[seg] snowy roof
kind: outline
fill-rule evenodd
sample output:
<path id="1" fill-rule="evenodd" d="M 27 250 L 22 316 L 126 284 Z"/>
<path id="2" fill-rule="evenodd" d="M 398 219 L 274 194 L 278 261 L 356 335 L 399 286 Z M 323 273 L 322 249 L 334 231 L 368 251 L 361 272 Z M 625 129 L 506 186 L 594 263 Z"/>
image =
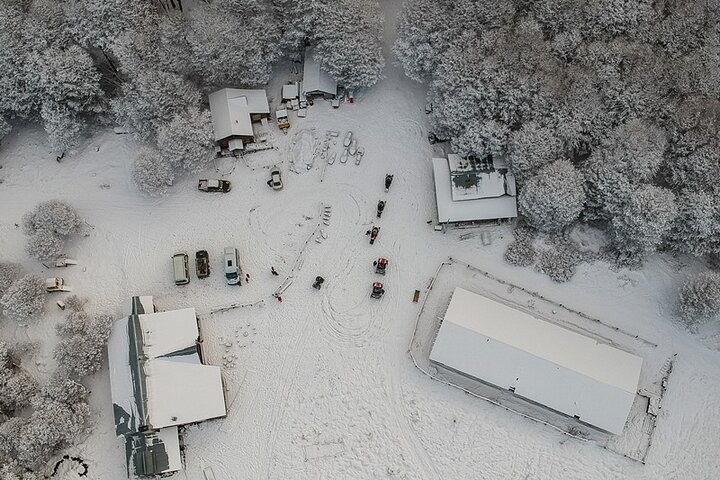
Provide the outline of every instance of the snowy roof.
<path id="1" fill-rule="evenodd" d="M 433 362 L 504 389 L 512 389 L 518 395 L 612 433 L 622 432 L 636 394 L 642 362 L 642 358 L 540 319 L 513 307 L 457 287 L 453 294 L 430 355 Z"/>
<path id="2" fill-rule="evenodd" d="M 466 172 L 460 175 L 452 175 L 448 160 L 444 158 L 433 158 L 433 167 L 438 215 L 438 221 L 442 223 L 510 218 L 517 217 L 516 192 L 515 179 L 512 174 L 501 169 L 483 172 Z M 469 184 L 473 185 L 469 188 L 464 188 Z"/>
<path id="3" fill-rule="evenodd" d="M 181 470 L 182 466 L 178 430 L 177 426 L 173 426 L 141 434 L 125 436 L 128 467 L 128 471 L 132 471 L 136 476 L 145 476 L 158 475 L 175 471 Z"/>
<path id="4" fill-rule="evenodd" d="M 269 114 L 270 110 L 265 90 L 259 89 L 234 89 L 227 88 L 209 94 L 210 109 L 212 117 L 216 142 L 234 136 L 253 136 L 251 115 L 258 114 Z"/>
<path id="5" fill-rule="evenodd" d="M 298 89 L 298 84 L 296 83 L 291 84 L 283 85 L 282 90 L 283 100 L 290 100 L 298 97 L 299 94 Z"/>
<path id="6" fill-rule="evenodd" d="M 332 77 L 323 70 L 321 61 L 318 61 L 313 58 L 314 47 L 306 47 L 305 51 L 303 71 L 303 86 L 302 88 L 303 94 L 324 93 L 335 95 L 337 94 L 337 83 Z"/>

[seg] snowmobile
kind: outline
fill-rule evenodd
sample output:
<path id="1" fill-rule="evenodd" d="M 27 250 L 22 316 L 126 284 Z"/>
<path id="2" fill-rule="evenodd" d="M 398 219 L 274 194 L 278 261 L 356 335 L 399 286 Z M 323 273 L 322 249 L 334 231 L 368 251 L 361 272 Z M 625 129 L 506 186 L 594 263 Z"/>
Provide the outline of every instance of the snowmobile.
<path id="1" fill-rule="evenodd" d="M 379 282 L 374 282 L 371 294 L 371 298 L 380 299 L 384 294 L 383 284 Z"/>
<path id="2" fill-rule="evenodd" d="M 312 283 L 312 287 L 318 290 L 320 290 L 321 287 L 324 282 L 324 278 L 320 276 L 317 276 L 313 284 Z"/>
<path id="3" fill-rule="evenodd" d="M 381 200 L 380 200 L 377 205 L 377 218 L 380 218 L 384 210 L 386 202 Z"/>
<path id="4" fill-rule="evenodd" d="M 380 257 L 378 260 L 373 262 L 373 264 L 375 267 L 375 273 L 378 274 L 385 275 L 387 266 L 389 261 L 385 258 Z"/>
<path id="5" fill-rule="evenodd" d="M 385 192 L 388 192 L 393 179 L 393 175 L 389 174 L 386 174 L 385 181 Z"/>
<path id="6" fill-rule="evenodd" d="M 370 236 L 370 243 L 371 245 L 374 244 L 379 232 L 379 227 L 373 227 L 369 234 Z"/>

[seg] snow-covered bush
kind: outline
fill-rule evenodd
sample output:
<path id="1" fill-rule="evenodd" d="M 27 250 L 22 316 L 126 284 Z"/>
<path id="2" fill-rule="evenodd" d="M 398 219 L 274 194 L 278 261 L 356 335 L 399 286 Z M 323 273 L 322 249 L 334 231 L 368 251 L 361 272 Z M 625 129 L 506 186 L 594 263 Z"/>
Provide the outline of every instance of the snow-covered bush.
<path id="1" fill-rule="evenodd" d="M 59 256 L 63 253 L 64 241 L 58 236 L 47 230 L 38 230 L 30 235 L 29 236 L 26 246 L 26 250 L 29 255 L 41 261 L 49 259 L 53 259 Z"/>
<path id="2" fill-rule="evenodd" d="M 37 275 L 29 274 L 15 281 L 5 292 L 0 299 L 0 304 L 3 313 L 7 316 L 17 320 L 25 320 L 32 316 L 39 315 L 44 311 L 46 293 L 44 280 Z"/>
<path id="3" fill-rule="evenodd" d="M 28 405 L 31 399 L 37 391 L 37 382 L 26 372 L 20 366 L 20 362 L 15 354 L 5 342 L 0 342 L 0 414 L 9 414 Z"/>
<path id="4" fill-rule="evenodd" d="M 535 268 L 538 272 L 543 273 L 550 277 L 554 281 L 560 283 L 567 282 L 574 276 L 577 265 L 583 261 L 583 255 L 568 242 L 561 242 L 552 248 L 541 251 L 539 255 Z"/>
<path id="5" fill-rule="evenodd" d="M 577 219 L 582 211 L 585 199 L 582 176 L 567 160 L 559 160 L 541 168 L 536 175 L 529 178 L 520 193 L 518 200 L 519 209 L 529 224 L 539 230 L 549 232 L 558 231 L 569 225 Z"/>
<path id="6" fill-rule="evenodd" d="M 535 236 L 533 230 L 524 226 L 517 226 L 513 233 L 514 237 L 514 241 L 507 246 L 504 257 L 507 262 L 513 265 L 524 267 L 532 265 L 535 261 L 537 253 L 533 247 L 533 241 Z"/>
<path id="7" fill-rule="evenodd" d="M 133 170 L 133 179 L 138 189 L 143 192 L 151 196 L 159 196 L 165 194 L 169 186 L 172 186 L 175 178 L 175 170 L 171 164 L 167 157 L 163 156 L 159 151 L 151 149 L 142 150 L 135 162 Z"/>
<path id="8" fill-rule="evenodd" d="M 15 280 L 17 280 L 20 275 L 21 270 L 20 265 L 14 263 L 4 262 L 0 262 L 0 298 Z"/>
<path id="9" fill-rule="evenodd" d="M 159 128 L 157 139 L 158 148 L 163 156 L 167 158 L 168 163 L 177 169 L 193 171 L 205 167 L 213 157 L 214 135 L 210 111 L 193 108 L 188 111 L 178 114 L 167 124 Z"/>
<path id="10" fill-rule="evenodd" d="M 66 308 L 70 306 L 70 311 L 67 315 L 65 321 L 57 325 L 59 340 L 54 351 L 54 356 L 60 367 L 72 376 L 83 376 L 91 374 L 97 371 L 102 367 L 103 353 L 111 330 L 112 318 L 105 315 L 90 315 L 84 311 L 84 302 L 76 296 L 71 296 L 66 303 Z"/>
<path id="11" fill-rule="evenodd" d="M 50 200 L 38 204 L 34 210 L 24 215 L 23 220 L 23 226 L 24 232 L 28 235 L 33 234 L 40 230 L 44 230 L 52 233 L 60 237 L 66 237 L 80 232 L 82 224 L 82 219 L 77 213 L 72 206 L 65 202 L 60 200 Z"/>
<path id="12" fill-rule="evenodd" d="M 680 293 L 680 310 L 684 319 L 690 324 L 697 324 L 710 319 L 716 318 L 720 313 L 720 274 L 711 271 L 700 274 L 688 280 L 684 285 Z"/>
<path id="13" fill-rule="evenodd" d="M 641 260 L 647 255 L 654 253 L 671 227 L 678 213 L 675 196 L 671 191 L 661 187 L 649 186 L 644 186 L 637 189 L 630 197 L 622 212 L 613 218 L 610 224 L 615 249 L 632 261 L 636 259 Z"/>

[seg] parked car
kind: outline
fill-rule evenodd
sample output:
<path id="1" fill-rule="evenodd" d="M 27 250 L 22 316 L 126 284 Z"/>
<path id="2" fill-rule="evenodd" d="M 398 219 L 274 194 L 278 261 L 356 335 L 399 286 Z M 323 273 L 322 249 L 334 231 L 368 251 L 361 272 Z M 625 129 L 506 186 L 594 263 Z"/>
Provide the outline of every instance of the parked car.
<path id="1" fill-rule="evenodd" d="M 236 285 L 240 284 L 238 252 L 236 248 L 232 247 L 226 247 L 224 251 L 224 265 L 226 281 L 228 285 Z"/>
<path id="2" fill-rule="evenodd" d="M 188 268 L 188 254 L 181 252 L 175 254 L 172 258 L 173 262 L 173 267 L 174 281 L 176 285 L 181 285 L 188 284 L 190 280 Z"/>
<path id="3" fill-rule="evenodd" d="M 227 192 L 231 190 L 231 182 L 229 181 L 217 179 L 200 179 L 198 183 L 198 190 L 206 192 Z"/>
<path id="4" fill-rule="evenodd" d="M 353 133 L 352 131 L 348 131 L 343 141 L 343 146 L 347 147 L 351 144 L 353 135 Z"/>
<path id="5" fill-rule="evenodd" d="M 204 278 L 208 277 L 210 273 L 209 258 L 208 252 L 205 250 L 201 250 L 196 252 L 195 258 L 196 268 L 196 274 L 198 278 Z"/>
<path id="6" fill-rule="evenodd" d="M 279 169 L 275 168 L 271 170 L 271 179 L 266 183 L 270 186 L 275 190 L 279 190 L 283 188 L 283 184 L 281 174 Z"/>
<path id="7" fill-rule="evenodd" d="M 357 153 L 358 149 L 357 144 L 357 140 L 355 139 L 354 138 L 351 142 L 350 146 L 348 147 L 348 151 L 350 155 L 354 155 Z"/>

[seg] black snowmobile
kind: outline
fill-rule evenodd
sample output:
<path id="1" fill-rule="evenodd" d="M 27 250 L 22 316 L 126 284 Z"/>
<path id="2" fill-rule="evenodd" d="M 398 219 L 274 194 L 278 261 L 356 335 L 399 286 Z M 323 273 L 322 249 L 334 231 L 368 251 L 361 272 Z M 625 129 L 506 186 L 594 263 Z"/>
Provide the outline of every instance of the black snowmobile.
<path id="1" fill-rule="evenodd" d="M 324 278 L 320 276 L 317 276 L 313 284 L 312 283 L 312 287 L 318 290 L 320 290 L 321 287 L 324 282 Z"/>
<path id="2" fill-rule="evenodd" d="M 379 227 L 374 226 L 370 232 L 369 231 L 370 239 L 370 243 L 371 245 L 374 244 L 379 232 Z"/>
<path id="3" fill-rule="evenodd" d="M 385 192 L 388 192 L 393 179 L 393 175 L 391 174 L 386 174 L 385 181 Z"/>
<path id="4" fill-rule="evenodd" d="M 380 218 L 384 210 L 386 202 L 381 200 L 380 200 L 377 205 L 377 218 Z"/>
<path id="5" fill-rule="evenodd" d="M 371 298 L 380 299 L 384 294 L 383 284 L 379 282 L 374 282 L 371 294 Z"/>

